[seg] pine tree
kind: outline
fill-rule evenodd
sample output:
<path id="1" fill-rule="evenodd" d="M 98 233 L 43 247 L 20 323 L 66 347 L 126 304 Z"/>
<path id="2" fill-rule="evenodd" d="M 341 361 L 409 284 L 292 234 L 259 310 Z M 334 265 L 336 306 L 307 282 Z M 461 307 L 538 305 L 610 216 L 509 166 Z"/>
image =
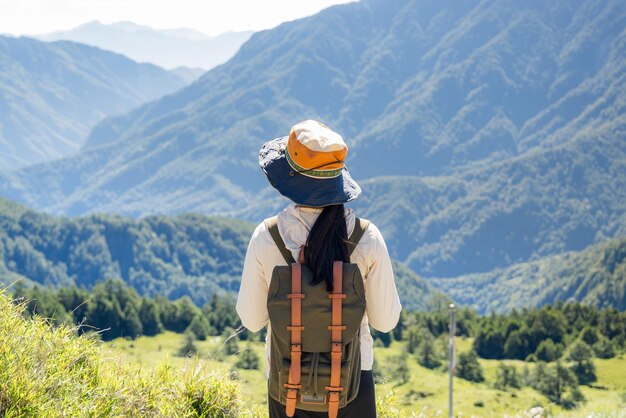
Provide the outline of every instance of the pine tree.
<path id="1" fill-rule="evenodd" d="M 428 332 L 424 332 L 423 337 L 418 347 L 417 352 L 417 360 L 420 365 L 429 369 L 434 369 L 440 366 L 442 363 L 437 353 L 432 335 Z"/>
<path id="2" fill-rule="evenodd" d="M 476 382 L 482 382 L 485 380 L 482 368 L 478 360 L 476 352 L 472 350 L 472 351 L 467 352 L 459 354 L 458 363 L 456 367 L 456 375 L 459 377 L 469 381 Z"/>

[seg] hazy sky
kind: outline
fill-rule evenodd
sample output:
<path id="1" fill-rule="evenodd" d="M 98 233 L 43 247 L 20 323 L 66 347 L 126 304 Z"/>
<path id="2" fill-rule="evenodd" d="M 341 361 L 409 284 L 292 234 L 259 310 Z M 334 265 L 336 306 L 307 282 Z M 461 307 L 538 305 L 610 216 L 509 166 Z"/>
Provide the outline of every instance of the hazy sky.
<path id="1" fill-rule="evenodd" d="M 104 23 L 110 23 L 120 21 L 130 21 L 160 29 L 185 27 L 196 29 L 209 35 L 213 35 L 231 30 L 257 30 L 273 27 L 283 22 L 314 14 L 323 9 L 334 4 L 346 3 L 351 0 L 177 0 L 0 0 L 0 33 L 7 33 L 16 35 L 45 33 L 53 31 L 69 29 L 89 21 L 98 20 Z"/>

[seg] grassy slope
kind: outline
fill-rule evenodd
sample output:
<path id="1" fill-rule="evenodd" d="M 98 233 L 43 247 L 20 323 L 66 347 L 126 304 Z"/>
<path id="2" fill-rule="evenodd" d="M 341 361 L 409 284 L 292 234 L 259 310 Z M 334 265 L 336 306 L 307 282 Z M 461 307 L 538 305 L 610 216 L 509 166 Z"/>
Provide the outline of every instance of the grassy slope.
<path id="1" fill-rule="evenodd" d="M 238 417 L 243 412 L 237 385 L 207 363 L 190 361 L 183 368 L 164 362 L 155 363 L 152 367 L 144 367 L 124 361 L 118 356 L 103 356 L 102 349 L 94 338 L 76 337 L 70 329 L 65 327 L 51 328 L 43 319 L 24 320 L 19 307 L 15 307 L 7 296 L 0 289 L 0 416 L 7 418 L 28 416 L 45 417 L 69 416 L 74 417 L 92 416 L 105 417 L 129 416 L 138 417 Z"/>
<path id="2" fill-rule="evenodd" d="M 480 360 L 485 372 L 487 383 L 476 384 L 455 378 L 455 407 L 459 416 L 490 416 L 518 415 L 536 405 L 548 406 L 547 399 L 531 388 L 505 392 L 491 388 L 489 383 L 495 380 L 498 361 Z M 395 406 L 401 410 L 401 416 L 410 417 L 412 412 L 420 413 L 424 416 L 444 416 L 447 412 L 448 377 L 446 373 L 426 369 L 418 365 L 414 359 L 410 358 L 409 363 L 411 374 L 409 383 L 396 387 L 390 382 L 376 386 L 379 399 L 385 398 L 393 391 L 397 402 Z M 597 388 L 580 387 L 588 401 L 579 409 L 567 411 L 555 406 L 549 406 L 550 412 L 556 416 L 571 417 L 585 416 L 591 413 L 615 413 L 626 408 L 626 378 L 626 358 L 619 358 L 607 360 L 595 359 L 598 377 Z M 135 341 L 119 339 L 106 344 L 112 353 L 123 355 L 129 362 L 136 362 L 148 368 L 152 367 L 164 358 L 169 358 L 171 364 L 184 366 L 186 359 L 171 357 L 183 343 L 183 336 L 179 334 L 167 333 L 154 337 L 143 337 Z M 256 405 L 258 411 L 263 411 L 266 398 L 266 382 L 261 370 L 250 371 L 238 370 L 245 404 Z M 383 371 L 387 364 L 386 359 L 390 356 L 407 354 L 402 343 L 394 343 L 388 348 L 376 348 L 376 358 Z M 201 357 L 212 357 L 220 343 L 219 338 L 204 342 L 197 342 Z M 209 361 L 224 370 L 230 370 L 237 359 L 232 355 L 222 363 Z M 472 339 L 457 339 L 458 352 L 467 351 L 471 348 Z M 257 342 L 253 347 L 261 359 L 263 358 L 263 343 Z M 506 361 L 515 364 L 520 372 L 524 363 L 520 361 Z M 473 404 L 479 400 L 485 404 L 482 408 Z M 428 396 L 420 399 L 420 392 Z M 240 342 L 240 350 L 245 346 Z"/>

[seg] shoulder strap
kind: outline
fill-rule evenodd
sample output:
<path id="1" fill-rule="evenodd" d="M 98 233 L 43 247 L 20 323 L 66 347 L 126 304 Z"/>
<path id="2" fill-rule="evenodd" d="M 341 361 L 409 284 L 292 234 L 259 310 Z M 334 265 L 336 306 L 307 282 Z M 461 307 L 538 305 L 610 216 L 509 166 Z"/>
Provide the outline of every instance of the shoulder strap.
<path id="1" fill-rule="evenodd" d="M 273 239 L 281 253 L 288 265 L 295 263 L 295 261 L 290 251 L 286 247 L 284 242 L 281 237 L 279 233 L 277 222 L 277 217 L 275 216 L 264 220 L 264 222 Z"/>
<path id="2" fill-rule="evenodd" d="M 348 250 L 348 256 L 351 256 L 358 243 L 362 237 L 365 231 L 368 227 L 371 221 L 362 219 L 357 217 L 355 220 L 355 224 L 354 229 L 351 235 L 348 240 L 349 241 Z"/>

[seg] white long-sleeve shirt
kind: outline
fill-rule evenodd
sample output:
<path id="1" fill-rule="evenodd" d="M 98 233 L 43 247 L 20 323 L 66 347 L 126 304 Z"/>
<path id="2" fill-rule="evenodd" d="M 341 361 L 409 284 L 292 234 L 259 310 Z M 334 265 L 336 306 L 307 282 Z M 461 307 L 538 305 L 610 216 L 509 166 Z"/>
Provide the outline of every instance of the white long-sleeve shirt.
<path id="1" fill-rule="evenodd" d="M 366 303 L 366 311 L 361 324 L 361 370 L 371 370 L 373 365 L 373 340 L 370 333 L 369 325 L 382 332 L 387 332 L 394 328 L 398 321 L 401 309 L 401 305 L 395 284 L 391 261 L 382 235 L 376 226 L 371 222 L 351 256 L 351 262 L 357 264 L 364 280 Z M 269 372 L 270 340 L 271 333 L 266 303 L 272 272 L 275 266 L 287 264 L 263 222 L 255 229 L 250 241 L 245 259 L 240 290 L 238 296 L 236 308 L 244 326 L 254 333 L 268 324 L 266 342 L 266 376 Z M 322 209 L 293 206 L 289 206 L 277 215 L 278 230 L 286 246 L 292 253 L 293 257 L 297 260 L 301 246 L 306 244 L 307 237 Z M 355 223 L 355 212 L 347 208 L 345 213 L 348 236 L 353 232 Z"/>

